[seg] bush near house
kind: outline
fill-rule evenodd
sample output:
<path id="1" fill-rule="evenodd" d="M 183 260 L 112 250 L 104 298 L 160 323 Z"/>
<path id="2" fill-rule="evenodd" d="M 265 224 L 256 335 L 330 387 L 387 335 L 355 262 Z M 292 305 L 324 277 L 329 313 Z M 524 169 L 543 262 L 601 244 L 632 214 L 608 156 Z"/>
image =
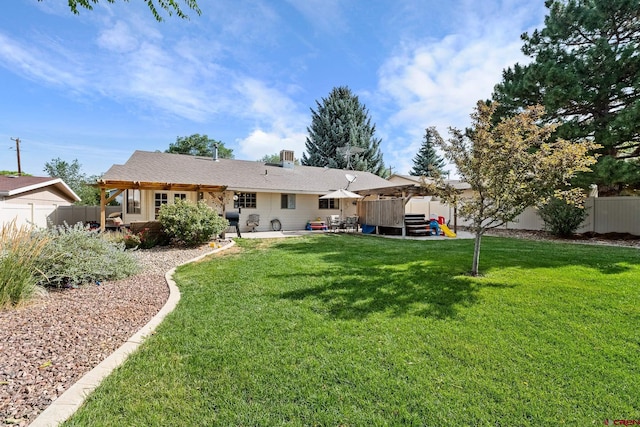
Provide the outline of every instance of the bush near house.
<path id="1" fill-rule="evenodd" d="M 92 283 L 104 280 L 115 280 L 130 276 L 138 271 L 137 263 L 131 254 L 125 252 L 124 243 L 111 242 L 99 232 L 89 230 L 80 223 L 73 226 L 66 225 L 50 229 L 38 231 L 37 235 L 47 239 L 47 243 L 36 260 L 35 265 L 44 277 L 39 283 L 45 286 L 75 286 L 85 283 Z"/>
<path id="2" fill-rule="evenodd" d="M 226 229 L 229 225 L 228 221 L 220 216 L 203 202 L 193 203 L 189 201 L 177 199 L 173 205 L 166 204 L 162 206 L 159 212 L 158 218 L 165 232 L 170 236 L 179 242 L 189 246 L 194 246 L 206 242 Z"/>
<path id="3" fill-rule="evenodd" d="M 47 286 L 65 287 L 107 280 L 116 280 L 132 275 L 138 271 L 138 265 L 132 255 L 124 251 L 125 246 L 122 241 L 118 242 L 111 239 L 111 233 L 103 234 L 88 229 L 80 223 L 73 226 L 67 225 L 50 229 L 35 230 L 25 226 L 19 227 L 13 222 L 3 226 L 0 230 L 0 308 L 15 306 L 27 301 Z"/>

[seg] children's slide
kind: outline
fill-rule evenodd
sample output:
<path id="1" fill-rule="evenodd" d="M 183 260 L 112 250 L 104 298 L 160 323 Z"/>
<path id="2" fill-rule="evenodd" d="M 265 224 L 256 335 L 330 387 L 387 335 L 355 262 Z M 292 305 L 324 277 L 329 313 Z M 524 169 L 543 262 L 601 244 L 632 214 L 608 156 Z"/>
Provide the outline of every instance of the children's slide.
<path id="1" fill-rule="evenodd" d="M 457 235 L 446 226 L 448 225 L 443 224 L 439 224 L 440 229 L 443 231 L 444 235 L 451 238 L 455 238 L 456 236 Z"/>

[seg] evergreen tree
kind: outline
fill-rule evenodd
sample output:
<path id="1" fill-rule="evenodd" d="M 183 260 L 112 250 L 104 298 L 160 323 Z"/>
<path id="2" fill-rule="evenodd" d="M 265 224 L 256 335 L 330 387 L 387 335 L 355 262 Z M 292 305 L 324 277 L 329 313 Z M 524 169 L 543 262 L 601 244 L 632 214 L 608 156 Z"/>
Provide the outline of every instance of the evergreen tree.
<path id="1" fill-rule="evenodd" d="M 438 155 L 435 146 L 435 140 L 437 133 L 435 127 L 430 127 L 426 129 L 421 148 L 413 160 L 414 165 L 409 175 L 420 176 L 433 177 L 444 173 L 444 167 L 446 163 L 444 159 Z"/>
<path id="2" fill-rule="evenodd" d="M 371 125 L 371 120 L 367 109 L 351 91 L 348 87 L 338 87 L 333 89 L 327 98 L 323 98 L 321 103 L 316 101 L 317 111 L 312 110 L 312 121 L 311 126 L 307 128 L 309 135 L 306 139 L 306 153 L 302 153 L 302 165 L 368 171 L 383 177 L 387 176 L 388 172 L 384 165 L 380 145 L 381 140 L 374 137 L 375 125 Z"/>
<path id="3" fill-rule="evenodd" d="M 640 7 L 637 0 L 547 0 L 545 4 L 549 10 L 543 30 L 521 35 L 524 41 L 523 52 L 534 60 L 528 65 L 516 65 L 503 71 L 503 81 L 495 87 L 493 98 L 501 104 L 497 116 L 512 116 L 528 105 L 541 104 L 545 106 L 547 123 L 562 123 L 555 136 L 577 142 L 582 138 L 590 138 L 602 146 L 598 151 L 601 157 L 592 174 L 587 174 L 583 179 L 591 179 L 599 186 L 601 193 L 614 192 L 621 188 L 619 180 L 622 175 L 628 185 L 638 180 L 638 163 L 626 161 L 640 157 L 640 56 L 638 52 L 640 45 Z M 616 183 L 608 177 L 616 177 Z"/>

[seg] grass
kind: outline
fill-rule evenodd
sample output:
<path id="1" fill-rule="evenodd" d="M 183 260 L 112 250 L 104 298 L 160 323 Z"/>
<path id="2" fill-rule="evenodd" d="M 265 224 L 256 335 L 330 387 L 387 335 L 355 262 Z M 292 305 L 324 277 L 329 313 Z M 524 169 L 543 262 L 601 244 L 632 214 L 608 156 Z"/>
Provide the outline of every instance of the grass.
<path id="1" fill-rule="evenodd" d="M 483 238 L 480 278 L 465 275 L 471 264 L 473 241 L 407 241 L 361 236 L 322 235 L 279 240 L 241 240 L 239 247 L 223 255 L 178 269 L 176 279 L 183 296 L 178 306 L 139 351 L 105 381 L 66 425 L 191 425 L 252 426 L 293 425 L 352 426 L 375 425 L 473 425 L 500 426 L 603 425 L 606 419 L 640 419 L 640 254 L 639 250 L 493 238 Z"/>

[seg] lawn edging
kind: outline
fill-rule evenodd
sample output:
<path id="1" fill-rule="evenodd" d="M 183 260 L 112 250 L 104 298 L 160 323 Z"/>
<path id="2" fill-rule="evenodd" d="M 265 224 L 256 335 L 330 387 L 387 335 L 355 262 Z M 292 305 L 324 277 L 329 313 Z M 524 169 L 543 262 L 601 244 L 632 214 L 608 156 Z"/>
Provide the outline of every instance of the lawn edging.
<path id="1" fill-rule="evenodd" d="M 119 366 L 125 362 L 129 355 L 135 351 L 144 341 L 148 336 L 152 334 L 165 317 L 175 309 L 181 297 L 180 292 L 173 278 L 176 269 L 180 266 L 201 260 L 205 257 L 230 248 L 236 243 L 232 240 L 224 246 L 205 253 L 174 267 L 165 273 L 165 277 L 169 290 L 169 295 L 165 304 L 155 316 L 109 356 L 82 377 L 55 400 L 29 425 L 33 427 L 51 427 L 60 425 L 78 410 L 90 393 L 97 388 L 104 378 Z"/>

